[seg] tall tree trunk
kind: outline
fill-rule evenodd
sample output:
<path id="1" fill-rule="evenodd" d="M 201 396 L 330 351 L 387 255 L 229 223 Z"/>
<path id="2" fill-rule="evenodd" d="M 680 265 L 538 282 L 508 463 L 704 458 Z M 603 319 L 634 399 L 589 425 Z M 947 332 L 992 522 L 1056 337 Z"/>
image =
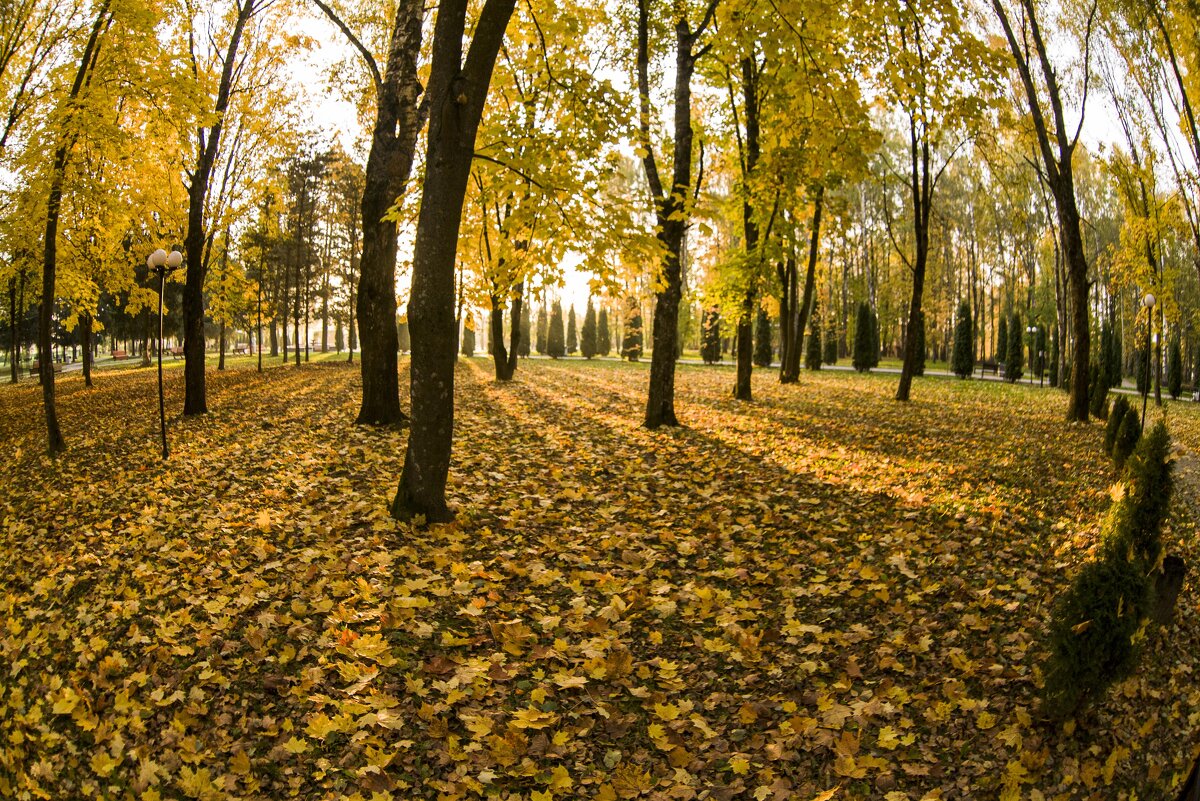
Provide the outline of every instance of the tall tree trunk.
<path id="1" fill-rule="evenodd" d="M 922 129 L 923 136 L 918 137 L 918 121 L 914 115 L 910 115 L 910 146 L 911 168 L 910 184 L 915 248 L 914 260 L 912 264 L 913 281 L 908 320 L 904 337 L 904 354 L 902 370 L 895 398 L 899 401 L 909 401 L 911 392 L 911 387 L 921 355 L 919 351 L 922 338 L 919 333 L 922 327 L 922 301 L 929 246 L 929 225 L 933 196 L 933 179 L 930 173 L 931 165 L 930 149 L 927 131 Z"/>
<path id="2" fill-rule="evenodd" d="M 741 61 L 742 74 L 743 104 L 745 115 L 745 148 L 742 157 L 743 201 L 743 224 L 745 247 L 748 256 L 752 259 L 758 258 L 760 232 L 751 198 L 750 183 L 760 157 L 759 130 L 758 66 L 754 58 L 744 57 Z M 751 277 L 741 305 L 741 312 L 737 326 L 737 339 L 738 343 L 735 386 L 733 395 L 736 399 L 748 401 L 752 400 L 753 345 L 753 328 L 757 303 L 757 281 Z"/>
<path id="3" fill-rule="evenodd" d="M 83 90 L 89 82 L 99 54 L 101 38 L 112 21 L 109 0 L 103 0 L 97 10 L 88 40 L 84 48 L 66 104 L 69 112 L 53 158 L 48 195 L 43 247 L 43 275 L 41 303 L 38 322 L 39 370 L 47 432 L 47 450 L 52 457 L 65 451 L 66 445 L 58 422 L 55 397 L 53 346 L 51 334 L 55 298 L 57 233 L 68 157 L 78 137 L 69 127 L 74 124 L 72 106 L 78 101 Z"/>
<path id="4" fill-rule="evenodd" d="M 301 275 L 301 250 L 298 245 L 294 254 L 295 260 L 294 278 L 295 282 L 295 290 L 292 297 L 293 303 L 292 311 L 293 321 L 293 345 L 294 363 L 298 368 L 301 363 L 301 343 L 300 320 L 302 291 L 300 273 Z"/>
<path id="5" fill-rule="evenodd" d="M 19 382 L 19 353 L 20 349 L 19 332 L 17 317 L 17 276 L 13 275 L 9 283 L 10 317 L 10 383 L 15 384 Z"/>
<path id="6" fill-rule="evenodd" d="M 465 60 L 462 55 L 468 0 L 441 0 L 435 26 L 429 84 L 430 115 L 425 176 L 415 238 L 412 287 L 409 314 L 412 345 L 411 368 L 412 423 L 402 475 L 390 511 L 395 518 L 406 519 L 419 515 L 431 523 L 454 518 L 444 496 L 452 446 L 456 328 L 454 310 L 455 261 L 463 206 L 477 132 L 497 56 L 516 0 L 485 0 Z M 395 338 L 394 311 L 389 322 Z"/>
<path id="7" fill-rule="evenodd" d="M 820 232 L 823 208 L 824 186 L 818 184 L 814 198 L 814 207 L 803 295 L 799 302 L 798 309 L 795 319 L 795 328 L 791 334 L 793 348 L 786 366 L 785 383 L 794 383 L 799 380 L 800 366 L 802 358 L 804 333 L 807 328 L 814 300 L 815 270 L 819 254 Z"/>
<path id="8" fill-rule="evenodd" d="M 520 322 L 523 300 L 523 281 L 514 286 L 511 305 L 510 330 L 510 347 L 505 347 L 503 327 L 504 313 L 503 297 L 495 294 L 491 295 L 491 306 L 489 322 L 489 334 L 496 378 L 497 381 L 509 381 L 513 378 L 517 364 L 517 358 L 520 342 Z"/>
<path id="9" fill-rule="evenodd" d="M 86 388 L 93 388 L 92 373 L 94 354 L 93 318 L 90 313 L 80 314 L 79 325 L 83 359 L 82 370 Z"/>
<path id="10" fill-rule="evenodd" d="M 395 424 L 405 420 L 399 400 L 395 280 L 397 249 L 397 222 L 384 218 L 408 182 L 415 155 L 416 145 L 426 111 L 420 100 L 422 89 L 418 74 L 424 7 L 422 0 L 400 0 L 396 6 L 385 69 L 381 71 L 370 52 L 323 0 L 313 0 L 359 51 L 372 75 L 376 92 L 377 110 L 368 157 L 361 204 L 363 245 L 356 303 L 357 330 L 351 321 L 351 346 L 348 361 L 352 361 L 356 335 L 360 338 L 363 397 L 356 423 L 375 425 Z"/>
<path id="11" fill-rule="evenodd" d="M 794 271 L 794 262 L 789 263 L 781 260 L 776 263 L 776 270 L 780 285 L 780 312 L 779 316 L 780 338 L 780 383 L 787 383 L 785 376 L 787 361 L 794 345 L 792 341 L 793 319 L 793 305 L 791 297 L 791 275 Z"/>
<path id="12" fill-rule="evenodd" d="M 184 247 L 186 258 L 186 277 L 183 295 L 185 378 L 184 416 L 207 414 L 205 375 L 204 299 L 203 290 L 206 271 L 208 238 L 205 229 L 205 210 L 212 173 L 216 165 L 225 116 L 232 91 L 238 52 L 244 30 L 251 17 L 260 9 L 259 0 L 241 0 L 224 58 L 211 127 L 197 129 L 197 162 L 188 187 L 189 205 Z"/>

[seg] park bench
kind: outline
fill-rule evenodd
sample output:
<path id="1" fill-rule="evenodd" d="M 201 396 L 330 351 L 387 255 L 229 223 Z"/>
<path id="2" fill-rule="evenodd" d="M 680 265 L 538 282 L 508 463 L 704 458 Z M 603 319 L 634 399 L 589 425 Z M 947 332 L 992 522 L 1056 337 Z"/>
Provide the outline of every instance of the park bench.
<path id="1" fill-rule="evenodd" d="M 29 375 L 34 376 L 38 374 L 40 369 L 40 361 L 35 360 L 31 364 L 29 370 Z M 53 363 L 53 373 L 62 373 L 63 367 L 61 363 Z"/>
<path id="2" fill-rule="evenodd" d="M 176 359 L 183 357 L 184 353 L 184 348 L 180 346 L 170 347 L 169 351 L 171 356 Z"/>
<path id="3" fill-rule="evenodd" d="M 115 360 L 121 360 L 129 358 L 129 354 L 123 350 L 114 350 L 112 353 L 112 358 Z"/>
<path id="4" fill-rule="evenodd" d="M 236 345 L 233 351 L 235 355 L 244 355 L 248 353 L 248 346 L 244 345 Z"/>
<path id="5" fill-rule="evenodd" d="M 1002 364 L 992 360 L 979 361 L 978 363 L 981 379 L 985 373 L 990 371 L 993 375 L 998 375 Z"/>

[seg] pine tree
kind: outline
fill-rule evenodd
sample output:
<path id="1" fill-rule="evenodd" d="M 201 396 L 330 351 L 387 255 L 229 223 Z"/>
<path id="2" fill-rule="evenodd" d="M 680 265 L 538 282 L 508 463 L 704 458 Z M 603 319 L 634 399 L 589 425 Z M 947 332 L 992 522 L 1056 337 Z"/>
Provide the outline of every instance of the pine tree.
<path id="1" fill-rule="evenodd" d="M 1015 312 L 1011 319 L 1008 330 L 1008 351 L 1005 363 L 1005 376 L 1007 381 L 1016 382 L 1022 377 L 1024 366 L 1024 345 L 1021 333 L 1023 329 L 1020 314 Z"/>
<path id="2" fill-rule="evenodd" d="M 469 357 L 474 355 L 475 349 L 475 326 L 473 314 L 468 314 L 464 320 L 462 336 L 461 350 L 461 354 Z"/>
<path id="3" fill-rule="evenodd" d="M 609 326 L 607 307 L 603 306 L 599 309 L 596 338 L 597 340 L 597 353 L 602 356 L 608 356 L 611 351 L 611 338 Z"/>
<path id="4" fill-rule="evenodd" d="M 1150 387 L 1150 381 L 1152 365 L 1144 348 L 1140 348 L 1135 351 L 1135 358 L 1134 362 L 1137 392 L 1141 395 L 1148 394 Z"/>
<path id="5" fill-rule="evenodd" d="M 1007 315 L 1002 314 L 998 326 L 997 341 L 995 355 L 995 360 L 999 363 L 1003 364 L 1008 358 L 1008 320 Z"/>
<path id="6" fill-rule="evenodd" d="M 622 347 L 622 357 L 631 361 L 638 361 L 642 354 L 643 346 L 642 319 L 639 306 L 635 301 L 631 301 L 625 328 L 625 334 Z"/>
<path id="7" fill-rule="evenodd" d="M 569 309 L 567 328 L 566 347 L 566 352 L 572 356 L 578 349 L 578 341 L 575 310 L 573 304 Z"/>
<path id="8" fill-rule="evenodd" d="M 760 306 L 757 313 L 755 337 L 755 347 L 753 355 L 753 364 L 759 367 L 770 367 L 773 356 L 772 333 L 771 323 L 765 309 Z"/>
<path id="9" fill-rule="evenodd" d="M 585 313 L 581 334 L 580 349 L 583 356 L 588 359 L 593 358 L 598 351 L 597 344 L 597 326 L 596 313 L 591 298 L 589 297 Z"/>
<path id="10" fill-rule="evenodd" d="M 547 355 L 548 323 L 547 312 L 544 302 L 539 307 L 537 319 L 536 344 L 536 349 L 539 355 Z"/>
<path id="11" fill-rule="evenodd" d="M 806 368 L 812 371 L 820 370 L 822 361 L 822 353 L 821 330 L 818 321 L 814 318 L 806 345 L 805 364 Z"/>
<path id="12" fill-rule="evenodd" d="M 952 359 L 951 364 L 952 371 L 961 378 L 968 378 L 973 372 L 974 360 L 973 336 L 970 303 L 964 299 L 959 305 L 956 324 Z"/>
<path id="13" fill-rule="evenodd" d="M 1111 385 L 1108 374 L 1113 346 L 1112 330 L 1108 322 L 1103 322 L 1101 328 L 1098 358 L 1101 366 L 1105 372 L 1104 383 L 1106 387 Z M 1097 365 L 1093 362 L 1093 368 Z"/>
<path id="14" fill-rule="evenodd" d="M 825 334 L 823 346 L 823 362 L 827 365 L 833 365 L 837 363 L 838 359 L 838 338 L 836 329 L 830 328 Z"/>
<path id="15" fill-rule="evenodd" d="M 701 347 L 700 352 L 702 360 L 707 364 L 714 364 L 719 362 L 721 357 L 720 319 L 718 310 L 715 308 L 702 311 Z"/>
<path id="16" fill-rule="evenodd" d="M 860 303 L 856 317 L 856 323 L 853 362 L 854 369 L 860 372 L 868 371 L 872 365 L 872 355 L 873 341 L 875 337 L 874 329 L 873 316 L 867 302 L 864 301 Z"/>
<path id="17" fill-rule="evenodd" d="M 547 336 L 547 355 L 555 359 L 563 357 L 565 353 L 564 321 L 560 302 L 556 299 L 552 305 Z"/>
<path id="18" fill-rule="evenodd" d="M 1112 387 L 1121 387 L 1123 379 L 1123 345 L 1121 336 L 1119 330 L 1114 328 L 1112 340 L 1112 350 L 1110 355 L 1108 376 Z"/>
<path id="19" fill-rule="evenodd" d="M 1177 335 L 1172 338 L 1169 348 L 1167 385 L 1169 393 L 1173 399 L 1178 399 L 1182 391 L 1183 374 L 1181 348 L 1179 337 Z"/>
<path id="20" fill-rule="evenodd" d="M 917 341 L 917 356 L 914 371 L 914 376 L 923 376 L 925 368 L 926 354 L 925 317 L 923 309 L 918 316 L 918 324 L 916 333 Z"/>
<path id="21" fill-rule="evenodd" d="M 522 305 L 521 317 L 519 325 L 520 337 L 520 341 L 518 347 L 518 356 L 525 358 L 529 357 L 531 350 L 531 328 L 530 305 L 526 303 Z"/>
<path id="22" fill-rule="evenodd" d="M 874 309 L 869 308 L 870 328 L 870 350 L 869 359 L 870 367 L 874 368 L 878 366 L 880 362 L 881 348 L 881 331 L 880 324 L 877 313 Z"/>

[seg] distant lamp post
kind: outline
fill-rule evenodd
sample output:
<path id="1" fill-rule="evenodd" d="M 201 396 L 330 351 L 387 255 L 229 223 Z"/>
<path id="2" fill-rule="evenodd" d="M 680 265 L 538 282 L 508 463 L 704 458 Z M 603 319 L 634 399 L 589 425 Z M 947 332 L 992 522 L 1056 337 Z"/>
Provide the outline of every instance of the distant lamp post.
<path id="1" fill-rule="evenodd" d="M 1026 330 L 1030 337 L 1030 345 L 1029 349 L 1030 359 L 1030 375 L 1029 380 L 1032 387 L 1034 374 L 1035 370 L 1039 365 L 1036 359 L 1036 342 L 1035 338 L 1038 328 L 1034 325 L 1029 325 Z"/>
<path id="2" fill-rule="evenodd" d="M 1157 302 L 1154 294 L 1148 293 L 1143 298 L 1142 306 L 1147 310 L 1147 343 L 1144 360 L 1145 364 L 1145 383 L 1143 389 L 1143 406 L 1141 418 L 1141 426 L 1144 431 L 1146 411 L 1150 380 L 1151 339 L 1153 324 L 1153 308 Z"/>
<path id="3" fill-rule="evenodd" d="M 160 277 L 159 311 L 158 358 L 158 388 L 160 412 L 160 423 L 162 454 L 164 461 L 169 455 L 165 424 L 165 409 L 162 364 L 163 336 L 163 299 L 165 292 L 165 282 L 167 275 L 180 267 L 182 263 L 182 254 L 178 251 L 173 251 L 168 254 L 165 250 L 158 248 L 147 258 L 147 265 L 151 271 Z"/>

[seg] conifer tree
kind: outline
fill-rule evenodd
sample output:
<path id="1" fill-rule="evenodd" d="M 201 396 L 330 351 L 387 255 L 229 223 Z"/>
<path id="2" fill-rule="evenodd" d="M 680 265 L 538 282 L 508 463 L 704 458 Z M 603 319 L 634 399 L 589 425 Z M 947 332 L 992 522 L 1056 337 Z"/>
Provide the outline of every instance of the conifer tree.
<path id="1" fill-rule="evenodd" d="M 821 329 L 818 321 L 814 317 L 806 345 L 805 364 L 806 368 L 812 371 L 820 370 L 822 361 L 822 352 Z"/>
<path id="2" fill-rule="evenodd" d="M 1182 383 L 1183 377 L 1181 347 L 1178 335 L 1172 338 L 1169 348 L 1168 363 L 1168 376 L 1167 381 L 1169 393 L 1173 399 L 1178 399 L 1182 391 Z"/>
<path id="3" fill-rule="evenodd" d="M 875 338 L 873 316 L 867 302 L 864 301 L 860 303 L 856 317 L 855 340 L 854 344 L 853 363 L 854 369 L 860 372 L 868 371 L 872 365 L 872 356 L 873 342 Z"/>
<path id="4" fill-rule="evenodd" d="M 530 304 L 524 303 L 522 309 L 520 323 L 520 341 L 518 347 L 518 355 L 525 358 L 529 357 L 531 350 L 531 329 Z"/>
<path id="5" fill-rule="evenodd" d="M 588 359 L 592 358 L 598 353 L 597 342 L 597 326 L 596 313 L 590 296 L 587 303 L 580 339 L 580 349 L 583 356 Z"/>
<path id="6" fill-rule="evenodd" d="M 1019 313 L 1013 313 L 1008 329 L 1008 350 L 1005 362 L 1005 376 L 1007 381 L 1016 382 L 1022 377 L 1024 368 L 1024 353 L 1021 318 Z"/>
<path id="7" fill-rule="evenodd" d="M 555 359 L 563 357 L 565 353 L 565 341 L 563 316 L 560 302 L 556 299 L 552 305 L 547 336 L 547 355 Z"/>
<path id="8" fill-rule="evenodd" d="M 964 299 L 959 305 L 955 327 L 955 332 L 951 368 L 954 373 L 961 378 L 968 378 L 973 372 L 974 360 L 973 336 L 970 303 Z"/>
<path id="9" fill-rule="evenodd" d="M 707 364 L 714 364 L 720 361 L 721 357 L 720 319 L 717 308 L 703 310 L 702 317 L 701 346 L 700 350 L 701 358 Z"/>
<path id="10" fill-rule="evenodd" d="M 760 306 L 757 313 L 755 337 L 755 347 L 753 355 L 753 364 L 760 367 L 770 367 L 773 356 L 772 333 L 770 321 L 765 309 Z"/>
<path id="11" fill-rule="evenodd" d="M 536 344 L 536 349 L 539 355 L 547 355 L 548 320 L 546 308 L 543 302 L 539 307 L 537 319 Z"/>
<path id="12" fill-rule="evenodd" d="M 607 307 L 603 306 L 599 310 L 597 326 L 597 354 L 601 356 L 608 356 L 611 351 L 611 336 L 610 332 Z"/>
<path id="13" fill-rule="evenodd" d="M 872 308 L 869 308 L 871 343 L 869 357 L 869 363 L 872 368 L 876 367 L 880 364 L 881 344 L 881 333 L 880 324 L 876 310 Z"/>
<path id="14" fill-rule="evenodd" d="M 622 347 L 622 357 L 630 361 L 638 361 L 642 354 L 643 342 L 643 324 L 639 306 L 635 300 L 631 300 L 628 316 L 625 327 L 625 334 Z"/>
<path id="15" fill-rule="evenodd" d="M 474 355 L 475 349 L 475 326 L 473 314 L 468 314 L 464 320 L 461 347 L 461 355 L 470 357 Z"/>
<path id="16" fill-rule="evenodd" d="M 1137 392 L 1141 395 L 1148 394 L 1150 387 L 1150 374 L 1152 366 L 1144 348 L 1138 348 L 1135 352 L 1134 366 Z"/>
<path id="17" fill-rule="evenodd" d="M 825 334 L 823 346 L 823 362 L 827 365 L 833 365 L 837 363 L 838 359 L 838 338 L 836 329 L 830 328 Z"/>
<path id="18" fill-rule="evenodd" d="M 572 355 L 578 350 L 578 340 L 575 311 L 573 305 L 569 307 L 567 327 L 566 346 L 566 353 Z"/>
<path id="19" fill-rule="evenodd" d="M 1112 339 L 1112 350 L 1110 356 L 1108 374 L 1110 386 L 1115 387 L 1121 387 L 1123 378 L 1123 345 L 1120 331 L 1114 328 Z"/>
<path id="20" fill-rule="evenodd" d="M 999 363 L 1004 363 L 1008 358 L 1008 316 L 1002 314 L 999 321 L 995 356 L 995 360 Z"/>

